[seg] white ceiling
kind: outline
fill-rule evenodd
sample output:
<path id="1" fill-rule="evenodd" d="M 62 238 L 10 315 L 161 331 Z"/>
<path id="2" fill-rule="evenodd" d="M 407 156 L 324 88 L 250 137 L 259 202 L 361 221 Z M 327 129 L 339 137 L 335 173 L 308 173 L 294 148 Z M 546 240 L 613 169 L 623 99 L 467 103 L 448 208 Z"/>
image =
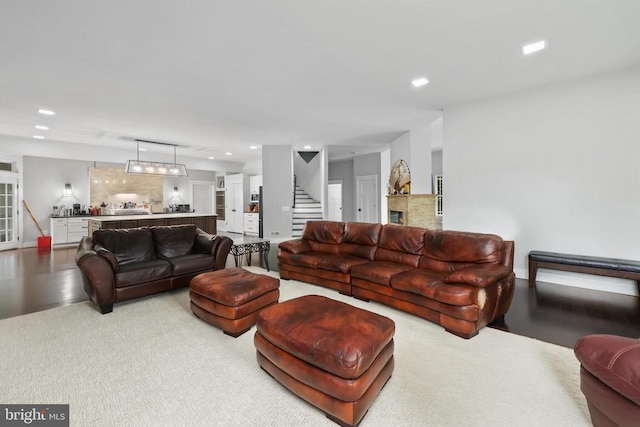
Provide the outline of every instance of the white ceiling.
<path id="1" fill-rule="evenodd" d="M 136 145 L 121 138 L 132 137 L 180 144 L 179 155 L 246 161 L 259 159 L 260 150 L 249 150 L 250 145 L 330 146 L 330 156 L 377 151 L 413 126 L 431 121 L 445 106 L 640 63 L 640 0 L 163 0 L 16 0 L 3 2 L 0 12 L 0 134 L 30 138 L 38 132 L 46 136 L 43 145 L 56 140 L 134 150 Z M 548 49 L 525 58 L 519 53 L 522 43 L 548 39 Z M 431 84 L 418 90 L 410 86 L 411 79 L 427 75 Z M 37 108 L 47 108 L 58 112 L 52 119 L 38 115 Z M 34 124 L 50 124 L 50 131 L 35 131 Z"/>

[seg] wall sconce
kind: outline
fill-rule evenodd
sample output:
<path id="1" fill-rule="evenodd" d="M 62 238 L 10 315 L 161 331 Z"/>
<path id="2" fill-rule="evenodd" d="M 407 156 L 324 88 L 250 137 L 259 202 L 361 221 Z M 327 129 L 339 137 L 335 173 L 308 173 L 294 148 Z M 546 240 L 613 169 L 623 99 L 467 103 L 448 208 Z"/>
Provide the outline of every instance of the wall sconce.
<path id="1" fill-rule="evenodd" d="M 177 197 L 176 198 L 180 196 L 180 192 L 178 188 L 179 187 L 174 187 L 173 190 L 173 197 Z"/>
<path id="2" fill-rule="evenodd" d="M 65 183 L 63 194 L 65 196 L 71 196 L 73 195 L 72 186 L 70 183 Z"/>

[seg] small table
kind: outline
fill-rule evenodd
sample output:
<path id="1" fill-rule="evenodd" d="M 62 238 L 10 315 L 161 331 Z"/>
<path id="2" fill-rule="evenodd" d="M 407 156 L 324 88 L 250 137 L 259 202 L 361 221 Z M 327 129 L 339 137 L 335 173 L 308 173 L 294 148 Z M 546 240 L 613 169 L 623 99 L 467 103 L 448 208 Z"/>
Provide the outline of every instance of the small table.
<path id="1" fill-rule="evenodd" d="M 270 240 L 246 236 L 240 237 L 233 237 L 233 243 L 230 252 L 234 257 L 236 267 L 242 267 L 242 256 L 245 256 L 248 266 L 251 266 L 251 253 L 260 252 L 266 270 L 269 271 L 268 256 L 270 249 Z"/>

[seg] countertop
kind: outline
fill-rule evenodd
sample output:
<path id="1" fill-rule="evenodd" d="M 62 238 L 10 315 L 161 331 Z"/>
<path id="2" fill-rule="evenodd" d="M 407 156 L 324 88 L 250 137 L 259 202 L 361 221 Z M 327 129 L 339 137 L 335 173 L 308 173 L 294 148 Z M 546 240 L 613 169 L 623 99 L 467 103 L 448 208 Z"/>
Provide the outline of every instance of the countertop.
<path id="1" fill-rule="evenodd" d="M 218 216 L 215 214 L 191 213 L 155 213 L 153 214 L 145 214 L 123 215 L 82 215 L 60 216 L 51 216 L 51 218 L 86 218 L 99 221 L 129 220 L 150 219 L 158 219 L 182 217 L 199 217 Z"/>

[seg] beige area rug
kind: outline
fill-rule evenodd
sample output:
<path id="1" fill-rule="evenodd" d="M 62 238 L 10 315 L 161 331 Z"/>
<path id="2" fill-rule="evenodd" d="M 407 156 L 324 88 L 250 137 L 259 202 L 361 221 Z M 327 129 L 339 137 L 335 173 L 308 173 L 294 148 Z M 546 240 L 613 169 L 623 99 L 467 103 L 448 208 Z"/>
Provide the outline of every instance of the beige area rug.
<path id="1" fill-rule="evenodd" d="M 113 314 L 101 315 L 87 302 L 0 321 L 0 403 L 44 404 L 61 403 L 70 404 L 71 426 L 334 426 L 323 413 L 295 396 L 260 369 L 256 361 L 253 342 L 254 328 L 236 340 L 195 317 L 189 309 L 188 289 L 182 289 L 115 305 Z M 590 426 L 585 400 L 579 389 L 579 364 L 570 349 L 486 328 L 471 340 L 463 340 L 420 318 L 374 303 L 365 303 L 330 290 L 296 281 L 281 281 L 281 301 L 308 294 L 320 294 L 387 316 L 396 322 L 394 373 L 369 410 L 361 426 Z M 252 271 L 266 273 L 261 268 L 249 267 Z"/>

